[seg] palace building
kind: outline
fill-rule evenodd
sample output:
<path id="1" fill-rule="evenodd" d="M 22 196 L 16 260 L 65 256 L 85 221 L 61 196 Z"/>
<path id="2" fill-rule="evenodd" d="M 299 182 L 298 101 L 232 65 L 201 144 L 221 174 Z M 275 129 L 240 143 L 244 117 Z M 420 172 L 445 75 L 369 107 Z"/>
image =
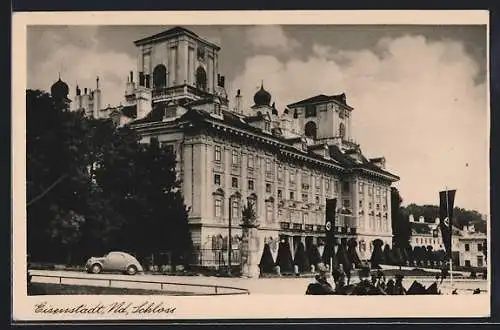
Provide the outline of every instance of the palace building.
<path id="1" fill-rule="evenodd" d="M 385 169 L 384 157 L 367 159 L 353 138 L 351 126 L 354 109 L 349 103 L 345 94 L 335 95 L 323 94 L 296 101 L 280 111 L 276 108 L 270 91 L 266 90 L 264 81 L 253 97 L 254 105 L 247 109 L 243 109 L 243 94 L 239 89 L 230 103 L 225 87 L 225 78 L 219 70 L 220 47 L 183 28 L 177 27 L 137 41 L 137 72 L 130 72 L 125 90 L 125 101 L 120 107 L 99 109 L 101 96 L 98 84 L 96 90 L 77 95 L 74 108 L 85 108 L 89 115 L 110 116 L 118 125 L 129 125 L 138 131 L 144 144 L 156 138 L 161 144 L 169 146 L 177 155 L 178 169 L 186 205 L 190 207 L 189 219 L 194 245 L 201 250 L 213 249 L 215 240 L 227 238 L 229 222 L 231 218 L 233 248 L 237 250 L 242 208 L 249 200 L 254 203 L 259 223 L 260 247 L 269 242 L 287 241 L 292 249 L 301 241 L 307 250 L 325 236 L 325 199 L 337 198 L 336 230 L 338 237 L 353 238 L 358 242 L 358 253 L 362 259 L 370 258 L 373 240 L 380 239 L 391 246 L 392 242 L 390 186 L 400 178 Z"/>

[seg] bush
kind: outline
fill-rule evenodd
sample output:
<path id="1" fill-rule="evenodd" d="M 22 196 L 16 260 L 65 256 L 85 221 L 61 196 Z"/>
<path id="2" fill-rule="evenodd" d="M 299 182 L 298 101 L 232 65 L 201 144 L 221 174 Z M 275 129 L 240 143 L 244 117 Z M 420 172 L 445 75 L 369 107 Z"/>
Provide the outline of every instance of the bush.
<path id="1" fill-rule="evenodd" d="M 274 262 L 270 248 L 269 244 L 265 243 L 263 251 L 259 265 L 261 272 L 262 273 L 274 273 L 275 262 Z"/>
<path id="2" fill-rule="evenodd" d="M 279 264 L 281 273 L 287 273 L 293 272 L 293 262 L 291 253 L 289 245 L 287 242 L 281 242 L 279 245 L 277 259 L 277 264 L 278 266 Z"/>
<path id="3" fill-rule="evenodd" d="M 300 272 L 305 272 L 309 271 L 310 266 L 309 259 L 305 251 L 304 243 L 300 242 L 299 242 L 295 256 L 294 261 L 294 265 L 298 266 Z"/>

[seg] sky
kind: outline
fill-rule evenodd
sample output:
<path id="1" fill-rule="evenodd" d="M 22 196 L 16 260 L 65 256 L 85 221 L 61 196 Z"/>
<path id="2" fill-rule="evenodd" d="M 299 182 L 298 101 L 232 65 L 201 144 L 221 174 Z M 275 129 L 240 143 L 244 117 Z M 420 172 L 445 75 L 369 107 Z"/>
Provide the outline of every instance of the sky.
<path id="1" fill-rule="evenodd" d="M 438 192 L 446 188 L 457 189 L 456 206 L 472 209 L 488 215 L 489 184 L 488 179 L 489 167 L 488 130 L 489 126 L 487 76 L 487 35 L 485 26 L 312 25 L 213 26 L 184 26 L 221 47 L 219 62 L 221 74 L 226 76 L 227 91 L 231 99 L 240 88 L 246 106 L 250 106 L 262 80 L 265 88 L 269 91 L 279 111 L 283 111 L 286 105 L 314 95 L 346 93 L 348 103 L 353 107 L 352 120 L 353 137 L 360 144 L 365 157 L 386 157 L 387 168 L 401 178 L 395 185 L 400 191 L 405 204 L 439 204 Z M 95 78 L 99 75 L 104 104 L 116 105 L 122 102 L 128 71 L 137 70 L 136 50 L 133 41 L 165 30 L 171 26 L 33 26 L 28 28 L 28 88 L 48 91 L 59 75 L 70 86 L 70 98 L 74 97 L 76 82 L 82 88 L 95 88 Z"/>

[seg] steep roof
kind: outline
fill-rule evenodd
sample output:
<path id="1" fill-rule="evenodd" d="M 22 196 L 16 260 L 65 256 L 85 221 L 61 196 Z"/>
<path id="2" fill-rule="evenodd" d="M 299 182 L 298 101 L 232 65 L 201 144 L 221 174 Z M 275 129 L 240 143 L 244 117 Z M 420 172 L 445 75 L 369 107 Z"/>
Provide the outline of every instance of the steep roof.
<path id="1" fill-rule="evenodd" d="M 232 127 L 257 134 L 274 138 L 283 144 L 287 146 L 286 149 L 292 150 L 306 155 L 311 158 L 343 166 L 344 168 L 353 170 L 364 169 L 398 180 L 399 177 L 374 165 L 363 156 L 361 164 L 342 152 L 337 146 L 329 146 L 330 159 L 326 159 L 313 151 L 315 148 L 308 148 L 307 151 L 295 149 L 294 144 L 302 140 L 302 137 L 290 138 L 287 139 L 278 134 L 273 134 L 265 132 L 260 128 L 253 126 L 249 123 L 258 118 L 260 116 L 250 117 L 242 117 L 237 115 L 233 112 L 224 110 L 222 112 L 222 118 L 212 116 L 207 110 L 188 108 L 189 110 L 175 121 L 180 122 L 189 121 L 194 123 L 208 121 L 215 122 L 219 122 Z M 163 118 L 165 109 L 169 106 L 158 105 L 144 118 L 133 122 L 134 125 L 148 123 L 161 122 Z"/>
<path id="2" fill-rule="evenodd" d="M 288 105 L 287 107 L 295 107 L 304 105 L 309 104 L 322 103 L 327 102 L 334 101 L 348 107 L 348 108 L 352 108 L 345 102 L 345 94 L 343 93 L 344 94 L 334 95 L 330 95 L 321 94 L 302 100 Z"/>

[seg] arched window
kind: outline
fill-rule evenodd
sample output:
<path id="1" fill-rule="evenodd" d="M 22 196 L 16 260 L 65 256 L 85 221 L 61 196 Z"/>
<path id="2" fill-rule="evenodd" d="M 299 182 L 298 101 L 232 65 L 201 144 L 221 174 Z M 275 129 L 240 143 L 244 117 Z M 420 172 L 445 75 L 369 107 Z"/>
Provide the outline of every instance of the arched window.
<path id="1" fill-rule="evenodd" d="M 207 86 L 207 76 L 206 72 L 204 68 L 200 66 L 197 70 L 196 73 L 196 87 L 201 90 L 206 90 Z"/>
<path id="2" fill-rule="evenodd" d="M 305 136 L 310 137 L 308 138 L 316 139 L 317 133 L 317 128 L 315 123 L 311 121 L 307 123 L 306 123 L 304 131 L 305 131 Z"/>
<path id="3" fill-rule="evenodd" d="M 165 87 L 166 85 L 167 77 L 167 70 L 165 66 L 166 65 L 160 64 L 155 67 L 153 71 L 153 87 L 156 88 L 161 87 Z"/>
<path id="4" fill-rule="evenodd" d="M 345 125 L 342 123 L 340 123 L 339 130 L 339 134 L 341 138 L 345 138 Z"/>

